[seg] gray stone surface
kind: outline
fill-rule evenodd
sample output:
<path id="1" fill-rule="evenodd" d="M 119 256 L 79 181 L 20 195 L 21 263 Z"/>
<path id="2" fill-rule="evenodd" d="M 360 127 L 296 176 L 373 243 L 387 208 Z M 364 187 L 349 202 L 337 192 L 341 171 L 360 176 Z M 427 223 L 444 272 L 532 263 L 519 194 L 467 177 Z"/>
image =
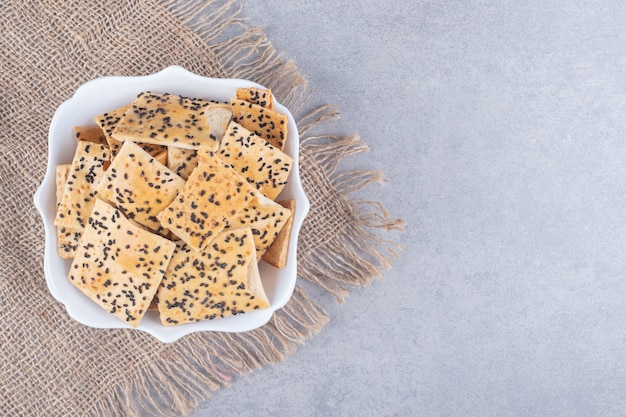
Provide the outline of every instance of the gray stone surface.
<path id="1" fill-rule="evenodd" d="M 385 2 L 375 1 L 259 2 L 243 0 L 244 11 L 254 25 L 262 26 L 279 51 L 296 62 L 316 90 L 314 101 L 338 104 L 344 117 L 329 126 L 336 133 L 360 132 L 372 152 L 349 159 L 343 168 L 382 169 L 390 183 L 365 189 L 360 196 L 383 201 L 392 214 L 407 220 L 407 232 L 399 237 L 406 249 L 390 271 L 368 289 L 355 290 L 343 306 L 324 296 L 320 299 L 333 318 L 325 329 L 282 364 L 256 371 L 202 404 L 191 416 L 590 416 L 626 415 L 626 279 L 626 212 L 626 9 L 619 1 L 439 1 Z"/>

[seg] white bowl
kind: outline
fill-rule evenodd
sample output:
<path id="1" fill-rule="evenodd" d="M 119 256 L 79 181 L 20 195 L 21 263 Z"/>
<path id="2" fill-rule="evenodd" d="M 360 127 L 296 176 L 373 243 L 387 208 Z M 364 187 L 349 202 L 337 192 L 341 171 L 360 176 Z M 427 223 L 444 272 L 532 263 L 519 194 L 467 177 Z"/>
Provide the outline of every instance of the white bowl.
<path id="1" fill-rule="evenodd" d="M 112 76 L 95 79 L 82 85 L 71 98 L 60 105 L 54 115 L 49 128 L 49 148 L 48 165 L 44 179 L 34 196 L 35 204 L 42 216 L 45 229 L 45 243 L 44 266 L 46 281 L 52 296 L 65 305 L 70 317 L 85 325 L 97 328 L 133 328 L 111 315 L 84 295 L 66 279 L 72 261 L 63 259 L 57 254 L 57 238 L 54 224 L 55 212 L 55 167 L 59 164 L 70 163 L 76 148 L 76 141 L 71 128 L 81 125 L 93 125 L 93 117 L 132 102 L 140 91 L 148 91 L 178 94 L 190 97 L 227 101 L 234 96 L 237 87 L 263 87 L 249 80 L 207 78 L 189 72 L 179 66 L 171 66 L 155 74 L 135 77 Z M 298 232 L 309 209 L 309 202 L 303 191 L 299 176 L 299 138 L 295 122 L 290 112 L 279 103 L 275 102 L 276 110 L 288 115 L 288 136 L 284 151 L 295 159 L 288 183 L 279 196 L 280 199 L 295 199 L 296 203 L 286 268 L 277 269 L 261 261 L 259 266 L 262 282 L 270 303 L 270 308 L 235 316 L 168 327 L 162 325 L 155 310 L 147 312 L 137 329 L 147 332 L 164 342 L 172 342 L 185 335 L 200 331 L 244 332 L 257 328 L 268 322 L 274 312 L 284 306 L 292 295 L 296 280 L 296 253 Z"/>

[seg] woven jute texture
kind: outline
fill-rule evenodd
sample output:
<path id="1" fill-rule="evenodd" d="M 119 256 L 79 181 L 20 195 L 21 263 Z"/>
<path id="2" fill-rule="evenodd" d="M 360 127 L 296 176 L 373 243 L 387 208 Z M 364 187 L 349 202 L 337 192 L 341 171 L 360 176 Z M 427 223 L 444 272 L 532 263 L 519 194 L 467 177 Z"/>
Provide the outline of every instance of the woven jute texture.
<path id="1" fill-rule="evenodd" d="M 0 230 L 0 416 L 83 416 L 186 415 L 212 392 L 251 370 L 280 361 L 322 328 L 329 318 L 322 308 L 298 286 L 287 306 L 277 312 L 267 326 L 242 334 L 202 333 L 191 335 L 169 345 L 139 331 L 94 329 L 75 323 L 47 291 L 43 270 L 44 231 L 32 199 L 47 166 L 47 130 L 57 105 L 69 98 L 82 83 L 102 75 L 149 75 L 174 63 L 203 76 L 248 78 L 270 87 L 279 101 L 294 111 L 301 135 L 301 176 L 312 206 L 299 240 L 299 280 L 313 281 L 341 302 L 352 286 L 366 285 L 392 263 L 398 249 L 389 232 L 403 228 L 401 221 L 390 218 L 379 203 L 355 200 L 351 193 L 382 178 L 379 173 L 366 171 L 340 172 L 336 170 L 341 157 L 368 149 L 358 136 L 338 137 L 323 132 L 324 122 L 338 114 L 332 106 L 311 107 L 311 90 L 294 65 L 277 54 L 260 29 L 248 27 L 239 6 L 232 1 L 206 2 L 195 1 L 162 3 L 155 0 L 99 1 L 13 1 L 4 2 L 0 10 Z"/>

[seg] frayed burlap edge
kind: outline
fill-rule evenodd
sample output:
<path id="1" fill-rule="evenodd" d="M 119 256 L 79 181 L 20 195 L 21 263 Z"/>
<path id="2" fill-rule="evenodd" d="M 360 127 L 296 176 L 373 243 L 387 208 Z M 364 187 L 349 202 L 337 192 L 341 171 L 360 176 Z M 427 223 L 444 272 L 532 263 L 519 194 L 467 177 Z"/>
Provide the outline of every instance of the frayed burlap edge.
<path id="1" fill-rule="evenodd" d="M 382 235 L 395 231 L 404 231 L 404 221 L 390 216 L 381 203 L 350 196 L 369 185 L 385 183 L 385 178 L 381 172 L 370 170 L 355 170 L 342 172 L 336 169 L 343 158 L 355 154 L 370 150 L 358 134 L 339 136 L 327 135 L 306 137 L 301 143 L 302 164 L 312 168 L 307 171 L 315 178 L 304 178 L 303 183 L 314 183 L 327 189 L 333 200 L 333 210 L 340 212 L 341 216 L 333 216 L 336 232 L 321 240 L 319 234 L 307 233 L 307 228 L 315 229 L 316 217 L 314 212 L 311 221 L 305 225 L 303 234 L 314 238 L 304 239 L 301 244 L 303 255 L 298 264 L 300 277 L 315 283 L 334 295 L 339 302 L 343 302 L 350 287 L 364 287 L 370 285 L 373 280 L 381 277 L 384 270 L 390 269 L 393 261 L 398 255 L 402 248 L 397 242 Z M 329 221 L 328 216 L 323 216 L 325 221 Z"/>
<path id="2" fill-rule="evenodd" d="M 237 377 L 267 365 L 271 365 L 284 361 L 295 348 L 320 330 L 328 322 L 328 315 L 297 286 L 290 302 L 272 317 L 266 325 L 253 331 L 242 333 L 207 333 L 201 338 L 204 343 L 198 343 L 198 338 L 186 337 L 164 349 L 148 368 L 140 370 L 131 378 L 122 382 L 111 390 L 110 395 L 94 404 L 92 415 L 103 417 L 126 416 L 132 417 L 146 415 L 173 417 L 189 414 L 214 391 L 233 383 Z"/>
<path id="3" fill-rule="evenodd" d="M 205 42 L 211 44 L 211 50 L 215 55 L 225 77 L 247 79 L 252 80 L 270 89 L 279 100 L 297 119 L 304 105 L 311 97 L 313 90 L 309 88 L 307 80 L 302 76 L 293 61 L 284 59 L 275 49 L 261 28 L 247 26 L 248 19 L 242 16 L 242 7 L 233 0 L 219 1 L 206 1 L 198 0 L 182 3 L 175 0 L 170 0 L 165 3 L 167 7 L 197 34 Z"/>
<path id="4" fill-rule="evenodd" d="M 193 1 L 182 4 L 172 1 L 164 3 L 167 9 L 195 32 L 201 41 L 210 44 L 225 77 L 251 79 L 271 89 L 279 101 L 291 110 L 297 120 L 301 139 L 301 166 L 309 166 L 316 178 L 315 188 L 327 182 L 333 195 L 349 213 L 349 221 L 339 226 L 339 232 L 315 245 L 303 245 L 299 249 L 298 276 L 319 285 L 341 302 L 348 294 L 348 287 L 367 285 L 389 267 L 401 248 L 396 242 L 380 236 L 377 231 L 403 230 L 403 221 L 391 218 L 380 203 L 349 198 L 349 195 L 370 184 L 383 182 L 382 174 L 374 171 L 337 172 L 337 167 L 343 157 L 368 150 L 366 144 L 356 135 L 341 137 L 330 135 L 304 136 L 311 130 L 336 117 L 338 113 L 333 106 L 322 106 L 306 114 L 304 108 L 314 92 L 293 62 L 280 56 L 260 29 L 247 26 L 241 7 L 232 0 L 207 2 Z M 329 319 L 326 312 L 297 286 L 289 303 L 274 314 L 269 323 L 254 331 L 243 333 L 207 333 L 190 335 L 166 347 L 150 366 L 136 371 L 132 377 L 113 387 L 107 396 L 94 402 L 90 415 L 103 417 L 152 415 L 169 417 L 188 414 L 214 391 L 234 382 L 235 378 L 261 367 L 283 361 L 297 347 L 322 329 Z"/>

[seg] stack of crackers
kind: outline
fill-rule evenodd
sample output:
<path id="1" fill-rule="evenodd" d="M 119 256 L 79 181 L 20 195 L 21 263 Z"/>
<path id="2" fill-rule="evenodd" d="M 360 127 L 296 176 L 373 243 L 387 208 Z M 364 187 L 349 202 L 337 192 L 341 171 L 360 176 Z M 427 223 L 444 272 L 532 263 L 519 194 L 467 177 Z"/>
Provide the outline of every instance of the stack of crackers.
<path id="1" fill-rule="evenodd" d="M 109 313 L 136 328 L 148 309 L 157 309 L 163 325 L 168 326 L 235 315 L 270 306 L 259 276 L 258 263 L 262 260 L 278 268 L 285 267 L 295 204 L 294 200 L 275 201 L 287 182 L 294 162 L 283 150 L 287 136 L 287 116 L 276 111 L 271 91 L 257 88 L 239 88 L 229 103 L 142 91 L 132 103 L 94 117 L 95 126 L 78 126 L 73 129 L 78 148 L 71 163 L 56 168 L 57 204 L 55 223 L 58 233 L 58 254 L 64 258 L 73 259 L 68 276 L 70 282 Z"/>

